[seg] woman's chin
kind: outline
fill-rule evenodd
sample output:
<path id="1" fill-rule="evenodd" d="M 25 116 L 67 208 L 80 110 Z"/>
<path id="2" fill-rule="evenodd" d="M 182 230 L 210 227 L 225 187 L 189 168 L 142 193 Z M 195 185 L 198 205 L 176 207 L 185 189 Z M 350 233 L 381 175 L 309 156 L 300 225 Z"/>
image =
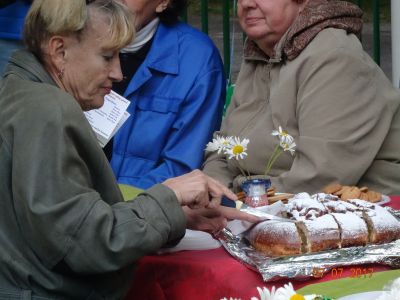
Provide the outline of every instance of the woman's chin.
<path id="1" fill-rule="evenodd" d="M 79 102 L 80 105 L 83 111 L 87 111 L 95 109 L 98 109 L 102 107 L 104 103 L 104 96 L 100 96 L 102 97 L 96 97 L 96 98 L 89 101 L 86 100 L 86 101 Z"/>
<path id="2" fill-rule="evenodd" d="M 265 37 L 266 36 L 265 32 L 262 32 L 258 30 L 254 29 L 248 29 L 250 30 L 245 31 L 246 34 L 249 39 L 254 40 L 256 41 L 261 39 Z"/>

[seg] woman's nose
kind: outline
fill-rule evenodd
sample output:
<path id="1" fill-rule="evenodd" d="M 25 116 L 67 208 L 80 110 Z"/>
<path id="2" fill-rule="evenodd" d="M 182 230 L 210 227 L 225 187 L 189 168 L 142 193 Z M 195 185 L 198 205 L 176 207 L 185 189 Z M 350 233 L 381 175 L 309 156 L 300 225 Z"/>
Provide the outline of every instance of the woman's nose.
<path id="1" fill-rule="evenodd" d="M 243 8 L 254 7 L 254 0 L 238 0 L 238 5 L 242 6 Z"/>
<path id="2" fill-rule="evenodd" d="M 121 69 L 119 57 L 117 55 L 117 58 L 115 59 L 113 64 L 112 64 L 109 76 L 113 82 L 118 82 L 122 81 L 123 77 L 122 71 Z"/>

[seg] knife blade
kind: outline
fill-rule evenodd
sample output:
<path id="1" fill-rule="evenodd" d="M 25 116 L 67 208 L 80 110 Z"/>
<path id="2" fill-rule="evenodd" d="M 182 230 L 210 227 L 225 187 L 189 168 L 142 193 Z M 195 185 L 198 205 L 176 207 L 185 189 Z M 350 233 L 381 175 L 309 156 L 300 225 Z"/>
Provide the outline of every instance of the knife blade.
<path id="1" fill-rule="evenodd" d="M 241 206 L 240 210 L 245 212 L 256 216 L 260 218 L 264 221 L 265 220 L 274 220 L 282 222 L 287 222 L 294 223 L 297 221 L 286 218 L 270 214 L 263 211 L 262 210 L 251 207 L 243 203 Z"/>

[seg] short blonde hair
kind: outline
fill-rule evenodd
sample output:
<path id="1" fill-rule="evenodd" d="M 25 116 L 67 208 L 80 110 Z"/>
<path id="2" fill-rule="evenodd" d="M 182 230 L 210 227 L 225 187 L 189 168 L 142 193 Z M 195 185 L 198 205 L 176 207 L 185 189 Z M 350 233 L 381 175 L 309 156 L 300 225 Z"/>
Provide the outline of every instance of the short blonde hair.
<path id="1" fill-rule="evenodd" d="M 33 53 L 43 62 L 43 50 L 42 46 L 52 35 L 75 35 L 79 38 L 90 22 L 88 9 L 96 9 L 109 18 L 109 40 L 107 47 L 114 50 L 123 48 L 131 42 L 134 37 L 135 32 L 133 19 L 132 15 L 124 5 L 114 0 L 99 0 L 91 1 L 87 5 L 85 0 L 34 0 L 25 20 L 24 31 L 24 41 L 28 49 Z"/>

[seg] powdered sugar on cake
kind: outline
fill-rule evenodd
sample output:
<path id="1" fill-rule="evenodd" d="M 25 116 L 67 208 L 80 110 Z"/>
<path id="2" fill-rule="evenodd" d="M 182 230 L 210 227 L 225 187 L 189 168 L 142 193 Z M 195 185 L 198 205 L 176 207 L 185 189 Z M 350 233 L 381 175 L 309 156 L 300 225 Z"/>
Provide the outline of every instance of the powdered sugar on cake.
<path id="1" fill-rule="evenodd" d="M 287 222 L 273 223 L 267 221 L 254 226 L 249 235 L 249 240 L 255 248 L 269 255 L 276 256 L 312 252 L 343 247 L 362 246 L 371 243 L 386 243 L 400 238 L 400 223 L 394 216 L 381 206 L 357 199 L 346 201 L 332 195 L 321 193 L 310 196 L 306 193 L 300 193 L 291 198 L 285 206 L 288 218 L 296 220 L 296 224 Z"/>

